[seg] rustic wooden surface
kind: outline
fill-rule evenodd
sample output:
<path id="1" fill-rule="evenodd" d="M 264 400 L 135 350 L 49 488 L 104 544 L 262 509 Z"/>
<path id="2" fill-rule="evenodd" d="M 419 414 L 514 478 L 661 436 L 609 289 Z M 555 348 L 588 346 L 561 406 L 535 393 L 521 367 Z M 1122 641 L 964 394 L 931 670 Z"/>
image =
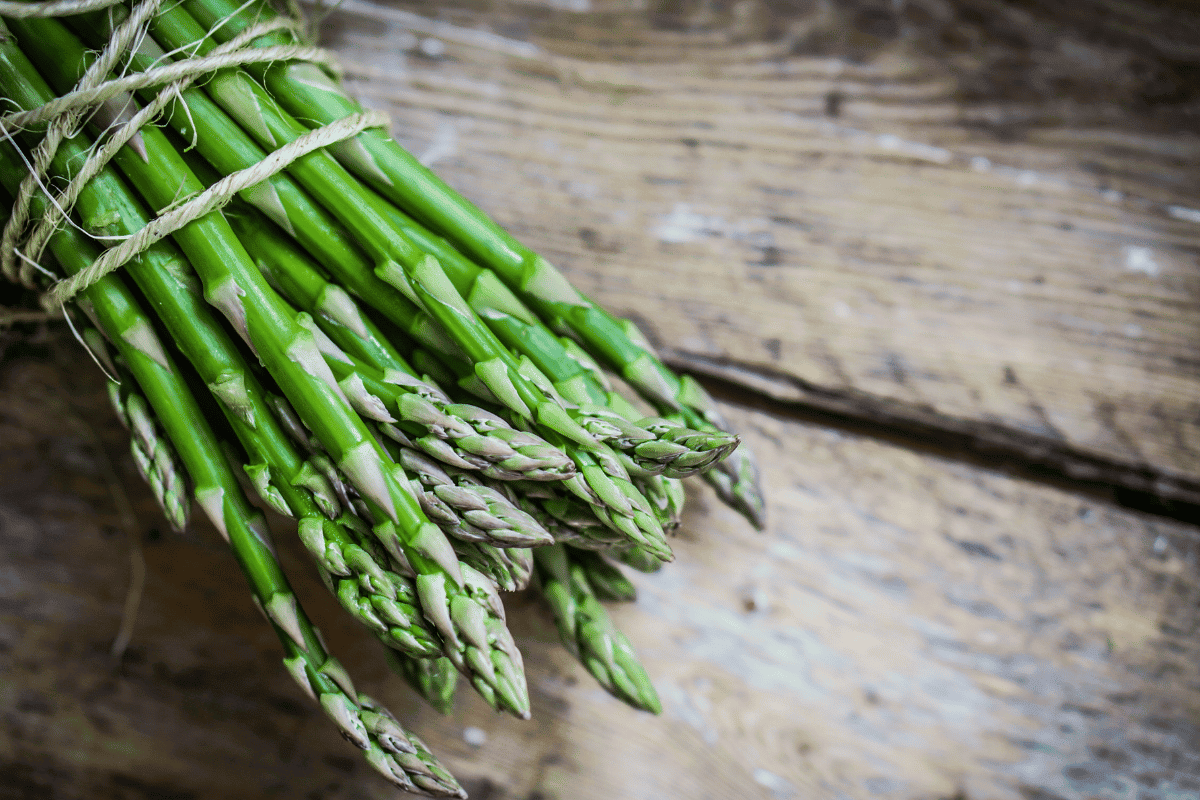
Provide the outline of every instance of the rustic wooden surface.
<path id="1" fill-rule="evenodd" d="M 279 535 L 285 562 L 337 655 L 445 760 L 477 800 L 820 798 L 1147 800 L 1200 796 L 1200 531 L 1191 522 L 1140 513 L 1097 497 L 1100 485 L 1195 501 L 1198 495 L 1196 357 L 1199 139 L 1185 130 L 1196 119 L 1196 18 L 1152 3 L 1053 3 L 1020 10 L 988 4 L 775 2 L 514 2 L 373 5 L 351 0 L 324 27 L 358 92 L 394 114 L 396 136 L 615 311 L 635 317 L 678 363 L 726 378 L 724 408 L 764 463 L 772 524 L 761 535 L 696 487 L 670 568 L 638 580 L 639 603 L 613 610 L 656 678 L 666 710 L 656 719 L 609 699 L 557 646 L 547 613 L 532 596 L 510 597 L 508 614 L 525 657 L 535 713 L 531 723 L 496 716 L 465 693 L 448 719 L 428 711 L 386 671 L 375 644 L 342 621 L 294 543 Z M 183 536 L 166 531 L 136 476 L 94 370 L 58 331 L 0 344 L 0 798 L 368 798 L 392 796 L 279 669 L 279 653 L 217 536 L 202 524 Z M 138 515 L 133 537 L 146 563 L 146 589 L 130 648 L 119 664 L 109 657 L 131 575 L 130 544 L 110 488 L 114 474 Z M 815 425 L 804 410 L 820 409 L 879 429 Z M 989 467 L 979 449 L 1029 466 L 1016 478 Z"/>
<path id="2" fill-rule="evenodd" d="M 1171 798 L 1200 794 L 1200 642 L 1197 638 L 1196 530 L 845 433 L 728 407 L 767 468 L 773 525 L 758 535 L 705 491 L 696 493 L 677 545 L 678 561 L 654 577 L 638 576 L 639 602 L 614 611 L 654 674 L 666 708 L 660 719 L 633 712 L 605 695 L 556 645 L 547 613 L 530 597 L 516 596 L 507 603 L 530 679 L 535 719 L 526 723 L 495 715 L 471 695 L 461 697 L 453 716 L 440 719 L 386 673 L 375 643 L 343 624 L 293 542 L 283 548 L 286 562 L 336 651 L 366 689 L 389 703 L 446 761 L 477 799 L 826 798 Z M 104 414 L 99 376 L 66 377 L 53 366 L 21 360 L 4 368 L 2 524 L 6 558 L 0 628 L 3 659 L 0 797 L 124 798 L 381 797 L 390 794 L 278 667 L 277 645 L 247 598 L 231 559 L 214 531 L 143 535 L 149 577 L 132 649 L 118 667 L 109 656 L 129 576 L 127 548 L 90 434 L 70 419 Z M 143 520 L 156 517 L 129 464 L 122 474 Z M 120 429 L 106 424 L 98 433 L 112 454 L 120 452 Z M 465 743 L 469 726 L 486 732 L 483 747 Z"/>
<path id="3" fill-rule="evenodd" d="M 427 4 L 347 1 L 324 28 L 358 94 L 393 113 L 397 137 L 505 225 L 539 246 L 583 288 L 636 321 L 679 362 L 780 398 L 886 421 L 961 433 L 1083 477 L 1200 501 L 1200 373 L 1194 347 L 1200 323 L 1196 261 L 1200 240 L 1200 139 L 1196 135 L 1200 13 L 1126 2 L 1042 3 L 1040 12 L 996 9 L 992 3 L 934 4 L 759 2 L 443 2 L 431 20 Z"/>

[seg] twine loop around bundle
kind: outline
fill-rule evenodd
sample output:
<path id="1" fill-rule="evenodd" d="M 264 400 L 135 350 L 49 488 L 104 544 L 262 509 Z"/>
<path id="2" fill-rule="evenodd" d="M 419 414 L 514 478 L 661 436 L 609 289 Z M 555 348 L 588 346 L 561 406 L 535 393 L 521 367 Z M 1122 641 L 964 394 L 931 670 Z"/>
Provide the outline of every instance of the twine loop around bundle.
<path id="1" fill-rule="evenodd" d="M 142 72 L 115 74 L 129 53 L 139 46 L 163 0 L 139 0 L 71 91 L 38 108 L 0 114 L 0 138 L 16 148 L 15 133 L 46 127 L 43 137 L 26 161 L 28 174 L 21 184 L 0 239 L 0 270 L 10 280 L 36 289 L 38 273 L 52 280 L 41 296 L 47 310 L 58 308 L 103 277 L 136 258 L 150 246 L 197 219 L 224 206 L 240 192 L 275 175 L 306 154 L 353 137 L 369 128 L 388 126 L 387 116 L 379 112 L 358 113 L 315 129 L 272 152 L 255 165 L 226 176 L 206 190 L 189 197 L 167 209 L 131 236 L 89 236 L 110 245 L 91 266 L 68 278 L 59 278 L 37 263 L 53 233 L 64 225 L 74 225 L 69 216 L 82 190 L 141 129 L 157 117 L 173 101 L 183 102 L 182 92 L 203 75 L 248 64 L 282 61 L 305 61 L 333 69 L 333 58 L 326 50 L 303 44 L 261 47 L 254 44 L 258 38 L 285 29 L 302 38 L 302 22 L 296 18 L 280 17 L 254 24 L 204 56 L 175 52 L 179 59 Z M 88 157 L 61 190 L 50 190 L 49 167 L 62 142 L 73 135 L 94 108 L 110 100 L 150 87 L 162 87 L 154 99 L 108 129 L 89 151 Z M 112 7 L 123 0 L 53 0 L 29 3 L 0 0 L 0 17 L 18 18 L 64 16 Z M 39 220 L 31 221 L 32 203 L 39 191 L 47 197 L 46 211 Z M 0 22 L 0 37 L 9 35 Z"/>

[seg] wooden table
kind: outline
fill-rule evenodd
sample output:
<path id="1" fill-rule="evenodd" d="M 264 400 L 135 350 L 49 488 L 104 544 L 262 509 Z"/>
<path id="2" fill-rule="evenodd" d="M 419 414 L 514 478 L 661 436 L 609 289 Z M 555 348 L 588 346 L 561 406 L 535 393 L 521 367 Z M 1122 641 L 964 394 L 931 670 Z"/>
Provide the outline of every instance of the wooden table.
<path id="1" fill-rule="evenodd" d="M 532 596 L 511 596 L 508 613 L 527 662 L 534 721 L 498 717 L 465 692 L 451 717 L 438 717 L 388 674 L 375 644 L 341 619 L 295 543 L 280 535 L 284 560 L 338 656 L 447 762 L 476 800 L 835 798 L 1144 800 L 1200 796 L 1200 546 L 1193 517 L 1200 498 L 1200 138 L 1196 138 L 1200 17 L 1182 6 L 1110 0 L 999 8 L 990 4 L 564 0 L 420 3 L 346 0 L 322 27 L 359 96 L 392 114 L 396 137 L 613 311 L 635 319 L 675 365 L 705 376 L 764 467 L 771 525 L 759 534 L 697 485 L 669 568 L 637 579 L 639 602 L 612 609 L 654 676 L 665 706 L 661 718 L 635 713 L 608 697 L 557 646 L 547 612 Z M 198 522 L 186 535 L 167 533 L 133 470 L 98 375 L 58 330 L 27 340 L 6 339 L 0 378 L 0 798 L 365 798 L 390 794 L 278 667 L 278 651 L 216 534 Z M 108 656 L 131 578 L 131 552 L 144 558 L 147 582 L 131 645 L 119 665 Z M 134 549 L 123 532 L 114 482 L 134 507 Z"/>

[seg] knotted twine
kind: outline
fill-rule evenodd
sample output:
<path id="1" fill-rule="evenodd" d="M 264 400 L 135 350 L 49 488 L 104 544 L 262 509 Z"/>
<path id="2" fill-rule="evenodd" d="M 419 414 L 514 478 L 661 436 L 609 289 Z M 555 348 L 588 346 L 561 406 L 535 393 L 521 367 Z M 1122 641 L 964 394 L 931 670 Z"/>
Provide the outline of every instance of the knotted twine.
<path id="1" fill-rule="evenodd" d="M 332 68 L 334 59 L 326 50 L 302 44 L 255 47 L 254 40 L 273 31 L 288 30 L 299 36 L 302 29 L 300 21 L 281 17 L 253 25 L 204 56 L 184 54 L 182 59 L 141 72 L 113 77 L 112 72 L 148 33 L 148 25 L 164 0 L 137 1 L 127 19 L 115 28 L 107 45 L 70 92 L 38 108 L 0 115 L 0 137 L 16 145 L 13 134 L 45 123 L 46 133 L 26 162 L 29 172 L 21 185 L 0 239 L 0 270 L 10 280 L 35 289 L 35 272 L 55 278 L 40 299 L 47 310 L 57 309 L 109 273 L 119 269 L 154 244 L 193 221 L 223 207 L 240 192 L 274 176 L 305 154 L 353 137 L 369 128 L 388 126 L 387 116 L 379 112 L 358 113 L 315 129 L 272 152 L 254 166 L 229 174 L 212 186 L 163 211 L 134 235 L 123 237 L 89 235 L 100 241 L 118 241 L 88 267 L 72 276 L 59 280 L 37 262 L 52 235 L 63 225 L 76 225 L 68 217 L 81 191 L 139 131 L 173 101 L 184 102 L 181 93 L 202 75 L 248 64 L 297 59 Z M 48 188 L 48 169 L 62 141 L 73 135 L 85 114 L 106 101 L 125 93 L 156 86 L 164 86 L 157 96 L 93 146 L 85 163 L 56 194 Z M 112 7 L 123 0 L 52 0 L 29 3 L 0 0 L 0 17 L 64 16 Z M 41 190 L 49 201 L 42 218 L 30 226 L 32 199 Z M 0 36 L 8 35 L 0 22 Z"/>

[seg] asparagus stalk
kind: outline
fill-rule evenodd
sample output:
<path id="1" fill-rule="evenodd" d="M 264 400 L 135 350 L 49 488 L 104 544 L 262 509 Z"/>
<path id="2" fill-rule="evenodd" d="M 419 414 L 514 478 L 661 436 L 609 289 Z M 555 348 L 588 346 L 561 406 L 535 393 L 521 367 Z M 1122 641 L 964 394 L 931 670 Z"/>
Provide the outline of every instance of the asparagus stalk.
<path id="1" fill-rule="evenodd" d="M 450 660 L 445 658 L 429 659 L 412 659 L 397 653 L 388 653 L 388 662 L 393 671 L 404 679 L 413 690 L 424 699 L 436 710 L 448 716 L 453 710 L 453 703 L 458 674 Z"/>
<path id="2" fill-rule="evenodd" d="M 655 515 L 654 507 L 633 483 L 621 457 L 603 444 L 588 451 L 558 436 L 552 431 L 543 430 L 546 440 L 568 454 L 576 465 L 579 474 L 561 482 L 562 486 L 591 508 L 591 517 L 664 561 L 673 557 L 663 535 L 663 523 Z M 413 351 L 413 358 L 422 369 L 440 366 L 451 371 L 462 368 L 453 361 L 439 360 L 427 351 Z M 386 394 L 390 388 L 368 380 L 362 368 L 357 368 L 369 390 Z M 330 361 L 335 374 L 346 367 Z M 460 374 L 457 383 L 462 386 L 469 376 Z"/>
<path id="3" fill-rule="evenodd" d="M 661 712 L 661 704 L 649 679 L 626 637 L 615 628 L 610 618 L 597 599 L 584 569 L 574 561 L 564 546 L 555 545 L 533 550 L 537 576 L 542 593 L 551 607 L 563 644 L 585 667 L 608 692 L 631 706 L 657 714 Z"/>
<path id="4" fill-rule="evenodd" d="M 111 380 L 107 386 L 111 403 L 121 422 L 130 433 L 130 449 L 140 474 L 150 487 L 156 501 L 174 530 L 184 530 L 191 506 L 184 471 L 177 455 L 154 418 L 145 399 L 137 390 L 131 378 L 118 383 Z M 89 343 L 89 347 L 95 352 L 98 343 Z M 16 187 L 5 185 L 11 191 Z"/>
<path id="5" fill-rule="evenodd" d="M 506 494 L 466 473 L 444 468 L 411 448 L 398 448 L 397 459 L 420 483 L 423 489 L 422 503 L 431 519 L 435 519 L 454 539 L 502 547 L 528 548 L 553 543 L 550 534 L 531 516 L 517 507 Z"/>
<path id="6" fill-rule="evenodd" d="M 529 715 L 519 654 L 503 624 L 498 598 L 482 576 L 462 570 L 439 527 L 428 521 L 407 489 L 407 475 L 389 459 L 353 410 L 324 365 L 312 335 L 269 288 L 219 213 L 213 211 L 173 234 L 205 284 L 207 299 L 221 310 L 295 404 L 303 419 L 371 506 L 378 523 L 372 531 L 392 557 L 413 567 L 423 613 L 442 635 L 460 669 L 470 672 L 473 682 L 492 699 L 522 717 Z M 146 161 L 127 147 L 116 153 L 116 163 L 151 204 L 159 209 L 202 188 L 157 128 L 143 129 Z M 13 26 L 23 46 L 38 60 L 46 74 L 64 90 L 83 66 L 69 55 L 83 52 L 77 40 L 54 20 L 25 20 Z M 42 81 L 24 56 L 7 59 L 26 88 Z"/>
<path id="7" fill-rule="evenodd" d="M 478 480 L 468 473 L 450 472 L 411 448 L 384 442 L 385 446 L 396 461 L 415 477 L 414 493 L 428 516 L 454 539 L 502 546 L 529 547 L 552 542 L 550 535 L 535 518 L 518 508 L 511 495 Z M 314 463 L 322 465 L 322 473 L 351 506 L 355 501 L 350 499 L 344 478 L 333 466 L 284 398 L 274 397 L 271 401 L 272 407 L 294 440 L 308 451 Z"/>
<path id="8" fill-rule="evenodd" d="M 635 546 L 614 548 L 612 552 L 623 563 L 640 572 L 647 573 L 654 573 L 660 570 L 663 563 L 652 554 L 641 548 Z"/>
<path id="9" fill-rule="evenodd" d="M 139 472 L 148 485 L 157 504 L 174 531 L 180 532 L 184 529 L 191 510 L 191 502 L 185 473 L 176 453 L 163 433 L 144 397 L 140 394 L 123 361 L 113 357 L 106 338 L 96 327 L 84 328 L 81 335 L 84 345 L 99 362 L 110 379 L 106 386 L 111 405 L 121 423 L 130 434 L 130 450 Z M 9 170 L 0 183 L 10 196 L 19 190 L 20 176 L 15 170 Z M 44 201 L 34 200 L 34 222 L 39 215 Z M 12 151 L 0 152 L 0 160 L 7 162 Z M 0 218 L 0 226 L 8 220 Z"/>
<path id="10" fill-rule="evenodd" d="M 613 524 L 602 507 L 598 509 L 590 496 L 565 481 L 562 485 L 574 490 L 575 498 L 568 497 L 560 488 L 552 486 L 532 487 L 527 480 L 517 484 L 497 485 L 498 489 L 507 493 L 514 502 L 537 519 L 553 536 L 555 541 L 575 543 L 582 547 L 602 548 L 621 542 L 621 537 L 612 535 L 614 531 L 628 535 L 622 526 Z M 659 525 L 667 531 L 678 527 L 685 498 L 680 480 L 658 475 L 635 479 L 636 485 L 649 501 Z M 411 356 L 426 371 L 447 371 L 446 363 L 420 348 L 414 348 Z M 450 384 L 455 380 L 453 374 L 446 374 L 444 381 Z M 570 451 L 572 443 L 564 445 Z M 579 503 L 581 497 L 587 504 Z M 521 491 L 513 491 L 518 485 Z"/>
<path id="11" fill-rule="evenodd" d="M 738 437 L 722 432 L 693 431 L 676 420 L 647 418 L 609 386 L 599 366 L 569 339 L 558 339 L 514 293 L 489 269 L 481 268 L 408 215 L 379 201 L 382 212 L 419 247 L 436 257 L 457 290 L 504 344 L 525 356 L 552 381 L 555 389 L 570 401 L 623 429 L 628 440 L 621 443 L 640 469 L 649 474 L 663 473 L 679 479 L 708 470 L 738 446 Z"/>
<path id="12" fill-rule="evenodd" d="M 636 588 L 617 567 L 595 552 L 567 547 L 567 551 L 571 564 L 579 567 L 583 572 L 594 593 L 599 599 L 614 602 L 631 602 L 636 600 Z"/>
<path id="13" fill-rule="evenodd" d="M 145 315 L 117 275 L 107 275 L 83 293 L 97 324 L 114 343 L 195 484 L 195 497 L 221 535 L 229 543 L 259 605 L 279 637 L 285 651 L 284 665 L 305 691 L 316 700 L 349 741 L 362 750 L 369 763 L 400 788 L 432 796 L 466 797 L 460 786 L 415 737 L 410 737 L 387 711 L 366 696 L 356 693 L 348 673 L 326 650 L 293 593 L 277 561 L 263 517 L 246 498 L 200 408 L 175 365 L 153 330 L 145 327 Z M 96 260 L 96 246 L 78 231 L 69 228 L 57 232 L 50 240 L 51 253 L 69 275 L 80 271 Z M 7 144 L 0 147 L 10 162 L 17 157 Z M 0 41 L 0 64 L 8 61 L 4 43 Z M 40 215 L 45 203 L 36 201 L 33 210 Z"/>
<path id="14" fill-rule="evenodd" d="M 374 266 L 337 221 L 286 174 L 278 174 L 240 194 L 242 200 L 259 210 L 296 240 L 339 280 L 350 293 L 366 302 L 414 338 L 433 348 L 446 348 L 457 354 L 454 344 L 408 298 L 373 275 Z M 218 172 L 225 174 L 257 165 L 267 154 L 200 89 L 190 88 L 179 93 L 177 102 L 167 106 L 166 123 L 184 140 L 192 144 Z M 361 335 L 365 324 L 362 317 L 346 311 L 341 286 L 311 299 L 315 307 L 309 312 L 335 319 Z M 106 41 L 113 24 L 107 12 L 75 17 L 80 35 L 90 35 L 91 43 L 98 45 Z M 147 69 L 169 58 L 150 37 L 144 37 L 130 60 L 135 69 Z M 147 88 L 138 94 L 148 102 L 155 93 Z M 120 6 L 111 12 L 124 12 Z"/>
<path id="15" fill-rule="evenodd" d="M 511 491 L 521 508 L 536 518 L 551 535 L 556 543 L 570 543 L 586 549 L 606 549 L 615 546 L 628 544 L 626 537 L 603 523 L 596 515 L 594 509 L 552 484 L 537 484 L 530 482 L 519 482 L 504 485 Z"/>
<path id="16" fill-rule="evenodd" d="M 323 515 L 336 515 L 336 500 L 323 498 L 322 484 L 311 466 L 290 453 L 285 435 L 277 432 L 269 409 L 260 398 L 261 389 L 251 375 L 243 381 L 245 409 L 241 415 L 226 414 L 247 449 L 265 461 L 247 467 L 247 473 L 267 502 L 286 514 L 298 516 L 300 537 L 316 559 L 323 578 L 348 611 L 376 633 L 384 643 L 414 656 L 431 657 L 441 653 L 441 641 L 420 616 L 412 581 L 380 566 L 387 558 L 344 516 L 334 520 Z M 156 453 L 169 452 L 169 443 L 161 436 L 144 402 L 133 391 L 132 385 L 117 387 L 110 385 L 131 428 L 139 433 L 134 438 L 146 441 L 154 437 Z M 11 149 L 0 153 L 0 180 L 10 191 L 20 182 L 21 167 Z M 146 332 L 153 332 L 153 324 L 147 317 L 130 314 L 130 330 L 136 342 L 153 342 Z M 192 320 L 201 321 L 207 313 L 203 307 L 191 306 Z M 237 353 L 232 351 L 227 362 L 237 366 Z M 285 479 L 270 479 L 271 468 Z M 219 341 L 224 335 L 218 328 L 212 338 Z M 157 355 L 152 343 L 143 347 Z M 243 419 L 255 420 L 251 427 Z"/>
<path id="17" fill-rule="evenodd" d="M 319 151 L 301 157 L 288 166 L 288 172 L 356 237 L 374 261 L 377 276 L 399 289 L 439 321 L 477 364 L 480 377 L 517 412 L 587 446 L 595 442 L 594 436 L 580 427 L 553 398 L 543 396 L 537 387 L 517 371 L 515 361 L 465 305 L 450 286 L 435 259 L 427 257 L 365 201 L 362 186 L 327 154 Z M 208 94 L 263 147 L 275 149 L 301 136 L 308 130 L 280 108 L 274 99 L 243 70 L 229 69 L 216 72 L 204 87 Z M 207 33 L 180 7 L 167 8 L 151 21 L 151 31 L 159 45 L 207 54 L 216 46 L 205 38 Z"/>
<path id="18" fill-rule="evenodd" d="M 635 481 L 651 504 L 656 517 L 666 531 L 673 531 L 679 527 L 686 498 L 684 488 L 680 480 L 663 476 L 652 476 Z"/>
<path id="19" fill-rule="evenodd" d="M 234 203 L 225 213 L 227 220 L 273 288 L 296 308 L 312 315 L 322 329 L 338 347 L 379 371 L 396 370 L 413 374 L 413 369 L 395 345 L 360 307 L 357 301 L 336 283 L 329 280 L 283 230 L 271 222 L 258 210 L 241 203 Z M 194 171 L 209 184 L 215 182 L 216 176 L 211 181 L 193 166 Z"/>
<path id="20" fill-rule="evenodd" d="M 469 406 L 450 406 L 437 388 L 421 380 L 387 340 L 348 296 L 340 299 L 340 320 L 324 313 L 317 299 L 331 297 L 337 288 L 320 274 L 319 270 L 305 255 L 269 228 L 266 221 L 242 210 L 229 218 L 241 241 L 266 274 L 274 275 L 287 298 L 312 314 L 337 343 L 357 341 L 365 343 L 359 351 L 365 362 L 358 368 L 353 361 L 329 360 L 347 396 L 364 408 L 375 408 L 369 417 L 389 425 L 397 425 L 412 438 L 416 447 L 461 469 L 479 469 L 496 477 L 554 480 L 570 477 L 575 465 L 560 451 L 533 434 L 515 430 L 497 416 Z M 376 391 L 372 392 L 363 381 L 364 375 Z M 389 435 L 396 436 L 396 428 L 384 428 Z M 354 329 L 345 324 L 345 320 L 356 320 Z"/>
<path id="21" fill-rule="evenodd" d="M 193 294 L 160 292 L 164 307 L 175 311 L 166 316 L 185 351 L 208 347 L 209 359 L 195 362 L 208 371 L 209 386 L 238 386 L 239 393 L 238 414 L 221 405 L 247 451 L 258 456 L 254 464 L 248 465 L 247 473 L 264 499 L 285 514 L 299 517 L 300 536 L 318 563 L 324 580 L 349 612 L 375 632 L 387 644 L 416 656 L 432 656 L 441 653 L 441 639 L 428 627 L 416 606 L 416 592 L 410 580 L 380 566 L 387 558 L 346 516 L 338 517 L 337 501 L 311 464 L 296 457 L 275 422 L 259 386 L 226 334 L 209 319 L 209 313 Z M 110 386 L 137 440 L 150 441 L 157 428 L 135 395 L 126 399 L 129 388 Z M 0 153 L 0 181 L 11 191 L 20 182 L 23 168 L 11 149 Z M 143 287 L 164 287 L 162 273 L 148 273 L 144 268 L 156 266 L 148 256 L 143 260 Z M 128 330 L 135 341 L 145 341 L 154 324 L 143 316 Z M 166 440 L 157 436 L 154 453 L 166 452 Z M 150 477 L 151 486 L 157 490 L 158 481 Z M 172 493 L 168 502 L 181 503 Z M 175 264 L 178 269 L 187 269 L 187 264 Z M 159 252 L 165 258 L 179 258 Z"/>
<path id="22" fill-rule="evenodd" d="M 516 240 L 381 131 L 367 131 L 335 148 L 339 160 L 390 200 L 441 233 L 483 265 L 492 268 L 511 289 L 555 329 L 578 337 L 595 357 L 615 370 L 663 414 L 680 413 L 689 427 L 710 431 L 729 428 L 705 390 L 690 376 L 678 376 L 663 364 L 646 338 L 630 321 L 618 320 L 575 290 L 551 263 Z M 360 106 L 313 64 L 252 65 L 248 67 L 293 115 L 316 127 L 361 111 Z M 757 466 L 747 448 L 738 448 L 707 479 L 722 498 L 760 528 L 765 524 L 765 508 Z M 223 42 L 273 11 L 264 3 L 237 4 L 236 0 L 188 0 L 186 7 L 204 25 L 225 21 L 212 35 Z M 274 33 L 260 41 L 279 44 L 290 40 L 287 33 Z"/>
<path id="23" fill-rule="evenodd" d="M 531 548 L 504 548 L 496 547 L 485 542 L 473 542 L 454 539 L 451 544 L 462 562 L 469 565 L 490 578 L 500 591 L 518 591 L 527 587 L 533 571 Z"/>

